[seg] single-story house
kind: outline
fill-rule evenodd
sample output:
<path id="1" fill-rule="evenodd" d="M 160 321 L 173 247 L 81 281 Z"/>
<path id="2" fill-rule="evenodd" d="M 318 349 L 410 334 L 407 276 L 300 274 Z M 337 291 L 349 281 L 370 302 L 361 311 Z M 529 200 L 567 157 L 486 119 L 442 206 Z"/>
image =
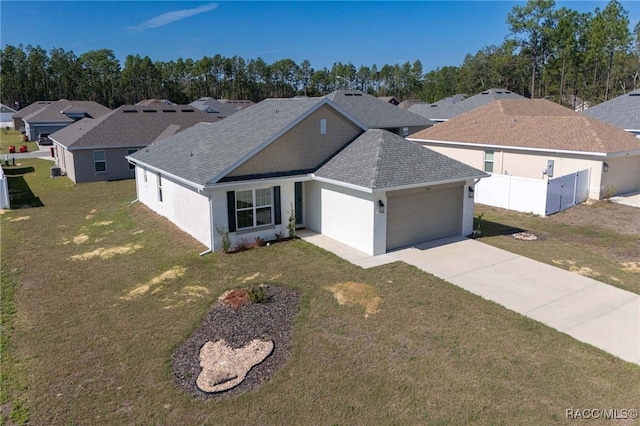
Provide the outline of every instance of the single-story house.
<path id="1" fill-rule="evenodd" d="M 194 107 L 207 113 L 212 114 L 219 118 L 224 118 L 229 116 L 239 111 L 236 107 L 232 104 L 228 102 L 222 102 L 215 99 L 211 97 L 202 97 L 195 101 L 188 104 Z"/>
<path id="2" fill-rule="evenodd" d="M 582 111 L 584 115 L 595 118 L 627 131 L 640 138 L 640 88 L 625 94 L 591 107 Z"/>
<path id="3" fill-rule="evenodd" d="M 616 194 L 640 190 L 640 141 L 629 133 L 601 121 L 543 99 L 508 99 L 495 101 L 445 122 L 411 135 L 409 139 L 472 166 L 490 173 L 541 180 L 568 175 L 581 170 L 590 170 L 588 182 L 588 197 L 601 200 L 607 187 Z"/>
<path id="4" fill-rule="evenodd" d="M 506 89 L 496 88 L 492 88 L 483 91 L 480 93 L 470 97 L 464 94 L 460 94 L 446 98 L 431 104 L 422 104 L 412 105 L 409 109 L 409 111 L 429 119 L 437 123 L 444 122 L 449 120 L 499 99 L 527 99 L 522 96 Z"/>
<path id="5" fill-rule="evenodd" d="M 9 107 L 3 104 L 0 104 L 0 127 L 4 128 L 8 127 L 10 128 L 14 128 L 12 118 L 13 114 L 18 112 L 14 109 Z"/>
<path id="6" fill-rule="evenodd" d="M 16 130 L 20 131 L 24 131 L 24 125 L 23 118 L 30 115 L 39 110 L 50 104 L 56 101 L 37 101 L 19 110 L 12 115 L 13 127 Z"/>
<path id="7" fill-rule="evenodd" d="M 98 118 L 110 112 L 110 109 L 93 101 L 69 101 L 65 99 L 50 103 L 45 103 L 41 108 L 22 118 L 24 125 L 25 133 L 32 141 L 37 139 L 38 137 L 51 134 L 83 118 Z"/>
<path id="8" fill-rule="evenodd" d="M 61 171 L 76 183 L 85 182 L 135 178 L 135 168 L 126 160 L 126 156 L 157 141 L 201 122 L 216 122 L 217 118 L 187 105 L 128 106 L 124 105 L 96 119 L 84 118 L 50 135 L 52 141 L 56 164 L 60 167 Z"/>
<path id="9" fill-rule="evenodd" d="M 256 237 L 271 241 L 278 233 L 286 235 L 289 221 L 325 235 L 370 255 L 377 255 L 393 249 L 428 240 L 471 233 L 473 225 L 473 198 L 469 197 L 477 180 L 488 174 L 413 143 L 385 130 L 371 129 L 330 98 L 267 99 L 214 124 L 202 123 L 156 143 L 127 157 L 136 169 L 137 199 L 157 213 L 167 218 L 213 251 L 222 249 L 222 235 L 227 231 L 233 247 L 244 240 L 252 243 Z"/>
<path id="10" fill-rule="evenodd" d="M 337 90 L 325 96 L 330 100 L 339 105 L 366 126 L 371 129 L 384 129 L 402 136 L 406 136 L 433 125 L 435 123 L 423 117 L 397 107 L 392 104 L 358 90 Z"/>

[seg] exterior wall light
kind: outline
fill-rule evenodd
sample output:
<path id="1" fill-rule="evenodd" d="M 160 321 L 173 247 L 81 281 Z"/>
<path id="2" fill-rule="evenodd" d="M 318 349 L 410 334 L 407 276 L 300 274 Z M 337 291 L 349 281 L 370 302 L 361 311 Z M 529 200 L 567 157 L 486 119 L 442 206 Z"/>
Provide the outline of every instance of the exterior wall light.
<path id="1" fill-rule="evenodd" d="M 474 198 L 474 190 L 473 186 L 470 185 L 468 188 L 468 198 Z"/>
<path id="2" fill-rule="evenodd" d="M 385 204 L 381 201 L 383 200 L 378 200 L 378 212 L 382 214 L 385 213 Z"/>
<path id="3" fill-rule="evenodd" d="M 609 167 L 608 163 L 604 162 L 603 163 L 603 170 L 604 172 L 608 172 L 609 168 Z"/>

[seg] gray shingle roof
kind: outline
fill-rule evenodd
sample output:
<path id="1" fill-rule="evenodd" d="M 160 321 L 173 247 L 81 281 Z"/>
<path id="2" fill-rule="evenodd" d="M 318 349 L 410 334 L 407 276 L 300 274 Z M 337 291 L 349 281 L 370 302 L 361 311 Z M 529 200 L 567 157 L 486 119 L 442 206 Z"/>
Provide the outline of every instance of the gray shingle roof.
<path id="1" fill-rule="evenodd" d="M 56 101 L 37 101 L 21 109 L 16 113 L 11 116 L 15 119 L 18 118 L 23 118 L 34 113 L 35 112 L 51 104 Z"/>
<path id="2" fill-rule="evenodd" d="M 236 113 L 231 116 L 213 124 L 200 124 L 156 143 L 132 155 L 132 159 L 192 183 L 203 186 L 209 183 L 215 183 L 243 160 L 279 136 L 300 120 L 328 101 L 322 98 L 294 98 L 292 99 L 268 99 Z"/>
<path id="3" fill-rule="evenodd" d="M 65 113 L 83 114 L 87 117 L 92 118 L 97 118 L 111 111 L 112 110 L 93 101 L 69 101 L 64 99 L 44 105 L 43 107 L 33 112 L 26 116 L 22 116 L 23 121 L 31 123 L 41 123 L 43 122 L 52 123 L 56 122 L 61 123 L 73 123 L 74 119 L 67 116 Z"/>
<path id="4" fill-rule="evenodd" d="M 595 118 L 608 123 L 616 127 L 628 130 L 640 130 L 640 89 L 639 89 L 599 104 L 582 111 L 582 114 Z"/>
<path id="5" fill-rule="evenodd" d="M 7 106 L 3 104 L 0 104 L 0 112 L 3 113 L 9 113 L 13 114 L 17 112 L 16 110 Z"/>
<path id="6" fill-rule="evenodd" d="M 98 147 L 105 148 L 144 146 L 151 144 L 162 136 L 166 137 L 192 126 L 200 122 L 214 122 L 220 120 L 216 117 L 208 114 L 187 105 L 172 105 L 136 106 L 124 105 L 96 119 L 84 118 L 50 135 L 51 139 L 71 149 L 94 148 Z"/>
<path id="7" fill-rule="evenodd" d="M 233 104 L 225 103 L 219 101 L 211 97 L 204 97 L 188 104 L 203 111 L 214 115 L 223 117 L 227 117 L 239 111 Z"/>
<path id="8" fill-rule="evenodd" d="M 402 109 L 385 101 L 358 90 L 338 90 L 326 95 L 326 96 L 350 114 L 369 128 L 388 129 L 406 127 L 417 127 L 422 126 L 426 127 L 435 124 L 426 118 Z"/>
<path id="9" fill-rule="evenodd" d="M 486 173 L 446 156 L 416 144 L 386 130 L 373 129 L 368 130 L 323 166 L 315 172 L 315 176 L 338 181 L 370 189 L 381 189 L 448 181 L 463 180 L 487 176 Z"/>
<path id="10" fill-rule="evenodd" d="M 492 88 L 470 97 L 466 97 L 466 95 L 457 95 L 441 100 L 429 105 L 414 105 L 408 110 L 414 113 L 433 120 L 447 120 L 485 105 L 495 100 L 504 99 L 527 99 L 520 95 L 505 89 Z"/>

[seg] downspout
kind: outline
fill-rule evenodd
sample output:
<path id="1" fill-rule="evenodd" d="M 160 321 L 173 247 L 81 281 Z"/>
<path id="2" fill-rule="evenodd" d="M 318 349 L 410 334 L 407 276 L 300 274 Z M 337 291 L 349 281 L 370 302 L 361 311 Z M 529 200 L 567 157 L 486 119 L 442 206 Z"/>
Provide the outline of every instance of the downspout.
<path id="1" fill-rule="evenodd" d="M 208 254 L 209 254 L 213 253 L 214 243 L 214 231 L 213 208 L 213 201 L 211 196 L 210 193 L 208 197 L 209 202 L 209 206 L 210 228 L 210 248 L 198 254 L 202 257 Z"/>

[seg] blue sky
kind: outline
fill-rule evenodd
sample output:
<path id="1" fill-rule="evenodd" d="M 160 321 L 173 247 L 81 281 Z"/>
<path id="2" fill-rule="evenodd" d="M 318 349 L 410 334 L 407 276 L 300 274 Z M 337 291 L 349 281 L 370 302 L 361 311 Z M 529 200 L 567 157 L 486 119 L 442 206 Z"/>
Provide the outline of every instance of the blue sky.
<path id="1" fill-rule="evenodd" d="M 501 44 L 508 33 L 506 18 L 513 6 L 526 2 L 508 1 L 471 1 L 343 2 L 337 1 L 259 2 L 230 1 L 208 2 L 175 1 L 1 1 L 0 6 L 0 45 L 39 45 L 45 49 L 61 48 L 79 55 L 90 50 L 105 48 L 112 49 L 122 65 L 127 54 L 148 55 L 152 60 L 169 61 L 180 57 L 196 59 L 218 53 L 226 57 L 237 55 L 247 60 L 260 57 L 269 63 L 289 57 L 297 63 L 307 58 L 315 69 L 330 68 L 334 62 L 353 63 L 355 67 L 421 61 L 425 71 L 448 65 L 459 66 L 467 53 L 474 54 L 485 46 Z M 604 8 L 608 1 L 556 1 L 556 8 L 567 7 L 581 12 L 594 11 L 596 7 Z M 622 1 L 633 26 L 640 18 L 640 2 Z"/>

